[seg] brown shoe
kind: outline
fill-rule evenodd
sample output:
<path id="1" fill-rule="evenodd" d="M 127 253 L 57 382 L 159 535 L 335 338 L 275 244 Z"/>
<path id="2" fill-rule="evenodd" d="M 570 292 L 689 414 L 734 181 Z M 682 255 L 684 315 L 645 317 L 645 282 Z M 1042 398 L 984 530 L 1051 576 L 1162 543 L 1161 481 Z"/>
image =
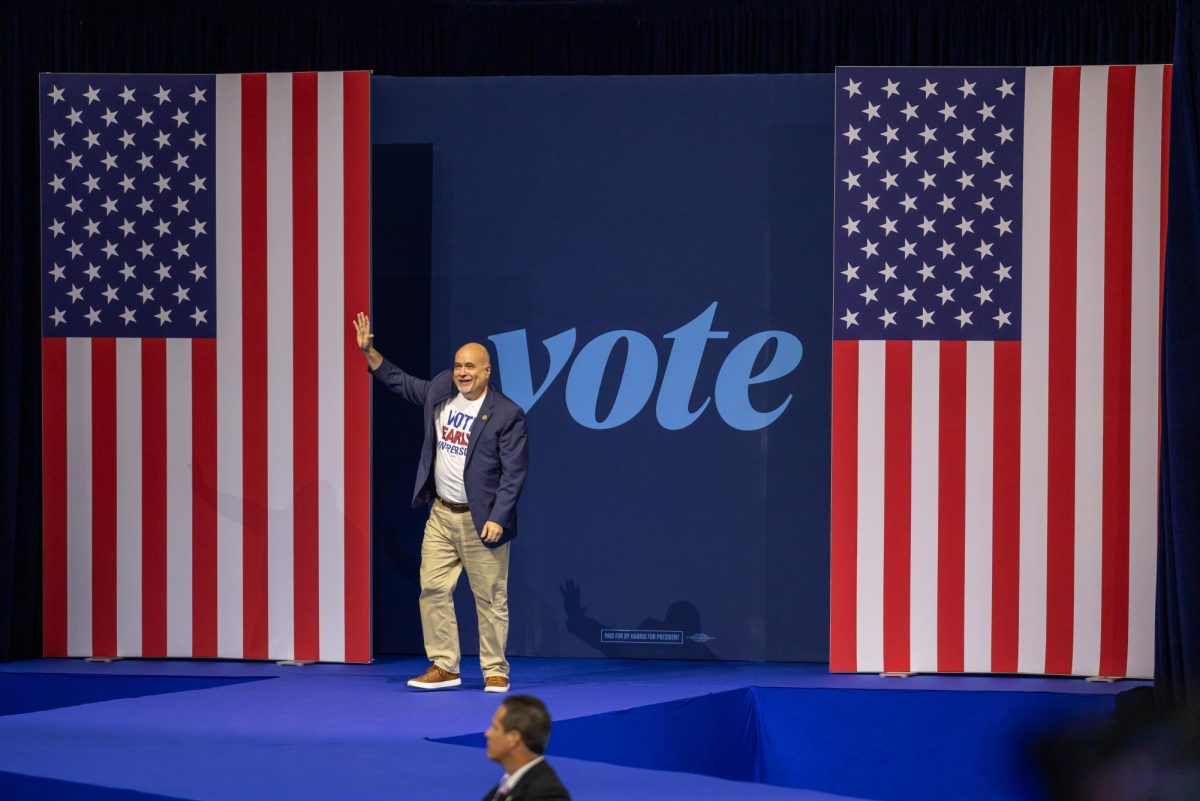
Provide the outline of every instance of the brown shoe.
<path id="1" fill-rule="evenodd" d="M 407 685 L 418 689 L 429 690 L 458 686 L 462 683 L 459 674 L 449 672 L 435 665 L 430 665 L 429 669 L 422 675 L 408 681 Z"/>
<path id="2" fill-rule="evenodd" d="M 489 676 L 484 678 L 484 692 L 504 693 L 509 691 L 510 683 L 507 677 L 501 676 Z"/>

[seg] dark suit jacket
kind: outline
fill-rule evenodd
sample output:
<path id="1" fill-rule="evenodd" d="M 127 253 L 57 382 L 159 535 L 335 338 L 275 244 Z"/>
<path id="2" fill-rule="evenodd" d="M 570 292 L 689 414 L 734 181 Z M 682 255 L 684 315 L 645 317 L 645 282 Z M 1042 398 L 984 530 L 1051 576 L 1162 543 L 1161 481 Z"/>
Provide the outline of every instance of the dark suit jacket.
<path id="1" fill-rule="evenodd" d="M 490 385 L 478 414 L 472 425 L 464 472 L 464 482 L 473 522 L 478 532 L 489 519 L 503 527 L 503 535 L 496 543 L 484 543 L 495 548 L 517 536 L 517 502 L 523 488 L 528 464 L 528 448 L 524 414 L 520 407 Z M 411 403 L 422 406 L 425 420 L 425 433 L 413 494 L 413 506 L 419 506 L 433 497 L 434 486 L 432 469 L 437 438 L 435 412 L 437 405 L 457 394 L 451 370 L 445 370 L 429 380 L 422 380 L 409 375 L 385 359 L 372 375 Z"/>
<path id="2" fill-rule="evenodd" d="M 510 795 L 503 797 L 504 801 L 570 801 L 569 794 L 552 768 L 544 761 L 531 768 L 520 780 Z M 498 785 L 490 789 L 481 801 L 493 801 Z"/>

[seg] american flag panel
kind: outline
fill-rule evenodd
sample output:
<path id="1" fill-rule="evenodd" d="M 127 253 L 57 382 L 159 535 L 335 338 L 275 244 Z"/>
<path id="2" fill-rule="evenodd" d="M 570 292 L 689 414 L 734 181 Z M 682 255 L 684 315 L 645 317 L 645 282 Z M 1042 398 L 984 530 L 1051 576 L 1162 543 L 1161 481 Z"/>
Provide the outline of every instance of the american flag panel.
<path id="1" fill-rule="evenodd" d="M 1165 217 L 1170 69 L 1161 65 L 1039 68 L 850 68 L 837 70 L 831 500 L 831 669 L 841 671 L 1011 673 L 1152 677 L 1157 521 L 1160 289 Z"/>
<path id="2" fill-rule="evenodd" d="M 357 72 L 223 75 L 120 75 L 44 74 L 40 79 L 43 338 L 44 651 L 47 656 L 194 657 L 363 662 L 370 660 L 369 380 L 351 336 L 350 318 L 369 303 L 369 73 Z"/>

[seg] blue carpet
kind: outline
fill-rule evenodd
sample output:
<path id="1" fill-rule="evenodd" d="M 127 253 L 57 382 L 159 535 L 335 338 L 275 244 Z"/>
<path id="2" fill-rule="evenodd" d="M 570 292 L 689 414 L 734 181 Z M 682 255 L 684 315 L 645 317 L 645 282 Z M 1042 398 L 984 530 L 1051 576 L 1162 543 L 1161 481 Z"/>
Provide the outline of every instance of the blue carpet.
<path id="1" fill-rule="evenodd" d="M 14 715 L 118 699 L 213 688 L 239 683 L 263 680 L 268 677 L 225 678 L 181 676 L 158 676 L 70 675 L 35 673 L 5 673 L 0 673 L 0 716 Z"/>
<path id="2" fill-rule="evenodd" d="M 737 663 L 517 659 L 513 660 L 514 690 L 543 697 L 555 718 L 549 757 L 576 798 L 802 801 L 933 798 L 1037 798 L 1024 772 L 1007 758 L 1023 748 L 1030 729 L 1064 725 L 1081 713 L 1111 714 L 1119 691 L 1144 684 L 1090 685 L 1078 679 L 1002 678 L 920 676 L 903 680 L 828 674 L 823 666 Z M 220 801 L 422 799 L 477 799 L 502 773 L 475 744 L 502 698 L 483 692 L 477 666 L 459 690 L 424 694 L 407 688 L 403 680 L 424 670 L 424 659 L 392 659 L 369 665 L 317 665 L 295 668 L 259 663 L 46 660 L 0 665 L 0 696 L 12 707 L 11 689 L 36 673 L 45 679 L 38 693 L 56 700 L 54 706 L 0 717 L 0 799 L 139 801 L 154 797 Z"/>

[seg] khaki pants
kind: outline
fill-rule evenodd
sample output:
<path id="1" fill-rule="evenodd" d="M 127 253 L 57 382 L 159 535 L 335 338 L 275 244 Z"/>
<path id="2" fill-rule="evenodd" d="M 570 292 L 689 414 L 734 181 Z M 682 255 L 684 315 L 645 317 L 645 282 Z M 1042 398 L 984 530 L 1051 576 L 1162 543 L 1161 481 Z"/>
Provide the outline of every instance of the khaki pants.
<path id="1" fill-rule="evenodd" d="M 430 662 L 451 673 L 460 673 L 460 650 L 453 596 L 454 589 L 464 568 L 475 599 L 478 619 L 480 662 L 484 676 L 508 676 L 509 665 L 504 656 L 508 630 L 507 581 L 510 543 L 491 549 L 484 545 L 475 529 L 470 512 L 454 513 L 435 500 L 425 528 L 422 546 L 420 609 L 425 649 Z"/>

